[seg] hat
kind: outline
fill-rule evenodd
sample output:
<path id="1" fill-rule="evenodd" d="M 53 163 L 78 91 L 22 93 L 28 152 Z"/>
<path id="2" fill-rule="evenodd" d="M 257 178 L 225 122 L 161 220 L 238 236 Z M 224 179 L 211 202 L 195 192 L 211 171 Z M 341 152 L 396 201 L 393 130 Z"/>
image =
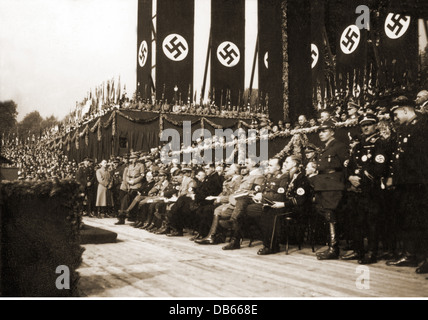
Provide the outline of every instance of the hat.
<path id="1" fill-rule="evenodd" d="M 138 157 L 136 153 L 132 153 L 129 158 L 130 159 L 137 159 Z"/>
<path id="2" fill-rule="evenodd" d="M 113 161 L 113 163 L 120 163 L 120 159 L 119 158 L 115 158 Z"/>
<path id="3" fill-rule="evenodd" d="M 398 108 L 403 107 L 410 107 L 414 108 L 415 106 L 415 102 L 409 99 L 405 96 L 400 96 L 392 100 L 390 110 L 391 112 Z"/>
<path id="4" fill-rule="evenodd" d="M 179 174 L 180 174 L 181 170 L 177 167 L 175 167 L 170 170 L 170 174 L 173 176 L 175 176 Z"/>
<path id="5" fill-rule="evenodd" d="M 319 130 L 324 130 L 329 129 L 333 130 L 335 129 L 335 125 L 333 121 L 329 120 L 325 120 L 327 121 L 322 122 L 319 128 Z"/>
<path id="6" fill-rule="evenodd" d="M 310 143 L 306 145 L 305 149 L 305 153 L 314 152 L 318 150 L 318 148 L 313 144 Z"/>
<path id="7" fill-rule="evenodd" d="M 182 167 L 182 171 L 185 173 L 188 172 L 192 172 L 192 169 L 188 167 L 184 167 L 183 169 Z"/>
<path id="8" fill-rule="evenodd" d="M 378 120 L 376 116 L 372 114 L 365 114 L 361 116 L 360 116 L 358 121 L 361 126 L 364 123 L 373 123 L 373 124 L 378 122 Z"/>
<path id="9" fill-rule="evenodd" d="M 351 108 L 360 108 L 360 105 L 354 100 L 356 99 L 351 98 L 348 102 L 347 107 L 348 105 L 348 109 Z"/>
<path id="10" fill-rule="evenodd" d="M 161 176 L 167 176 L 167 172 L 164 170 L 159 170 L 159 171 L 158 175 Z"/>

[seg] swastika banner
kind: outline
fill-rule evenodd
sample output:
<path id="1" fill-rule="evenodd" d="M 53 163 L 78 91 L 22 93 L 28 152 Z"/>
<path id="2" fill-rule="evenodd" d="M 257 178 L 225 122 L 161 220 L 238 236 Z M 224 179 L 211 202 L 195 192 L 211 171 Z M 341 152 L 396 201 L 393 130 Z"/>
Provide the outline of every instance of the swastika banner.
<path id="1" fill-rule="evenodd" d="M 152 90 L 151 72 L 152 68 L 152 17 L 152 0 L 138 0 L 138 13 L 137 36 L 137 94 L 143 99 L 150 99 Z"/>
<path id="2" fill-rule="evenodd" d="M 236 106 L 239 100 L 243 100 L 239 98 L 239 94 L 243 95 L 244 89 L 245 55 L 245 0 L 211 0 L 211 93 L 215 92 L 215 103 L 219 106 L 222 100 L 224 105 L 226 101 L 226 93 L 230 91 L 230 99 L 232 106 Z M 220 95 L 223 91 L 223 97 Z"/>
<path id="3" fill-rule="evenodd" d="M 406 77 L 416 79 L 418 55 L 418 21 L 416 17 L 394 12 L 388 10 L 381 15 L 379 23 L 380 35 L 380 55 L 385 68 L 390 71 L 384 76 L 385 85 L 399 84 L 407 81 Z"/>
<path id="4" fill-rule="evenodd" d="M 194 39 L 194 0 L 157 0 L 157 27 L 156 56 L 156 99 L 160 101 L 163 97 L 169 103 L 173 103 L 174 97 L 180 96 L 183 101 L 193 100 L 192 96 L 188 97 L 188 92 L 193 93 L 193 73 Z"/>
<path id="5" fill-rule="evenodd" d="M 324 23 L 325 19 L 324 18 L 325 12 L 324 8 L 324 4 L 325 0 L 312 0 L 311 3 L 311 50 L 310 54 L 311 58 L 312 80 L 314 85 L 320 84 L 318 85 L 324 86 L 325 79 L 324 72 L 325 64 L 324 58 L 325 48 L 323 39 Z"/>
<path id="6" fill-rule="evenodd" d="M 336 69 L 339 74 L 342 74 L 342 78 L 349 73 L 353 73 L 353 70 L 364 67 L 367 61 L 367 29 L 357 26 L 357 18 L 361 15 L 355 12 L 359 4 L 356 0 L 343 0 L 341 7 L 337 31 L 336 40 L 336 48 L 337 62 Z"/>
<path id="7" fill-rule="evenodd" d="M 258 52 L 259 92 L 261 103 L 269 108 L 269 115 L 282 114 L 275 119 L 283 119 L 283 93 L 282 70 L 282 57 L 281 6 L 281 2 L 274 0 L 258 0 Z M 279 109 L 277 113 L 275 109 Z"/>

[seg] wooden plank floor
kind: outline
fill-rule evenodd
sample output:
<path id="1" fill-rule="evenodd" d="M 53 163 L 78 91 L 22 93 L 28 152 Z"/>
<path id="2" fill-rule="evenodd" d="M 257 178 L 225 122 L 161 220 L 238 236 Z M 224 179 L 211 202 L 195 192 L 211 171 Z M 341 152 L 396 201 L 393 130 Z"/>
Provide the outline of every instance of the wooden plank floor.
<path id="1" fill-rule="evenodd" d="M 387 267 L 384 260 L 367 267 L 369 278 L 365 289 L 357 286 L 358 279 L 362 274 L 361 267 L 356 261 L 318 261 L 308 246 L 299 251 L 291 246 L 289 256 L 282 252 L 267 256 L 259 256 L 255 253 L 263 245 L 259 242 L 248 248 L 248 241 L 244 241 L 241 250 L 225 251 L 220 248 L 224 245 L 201 246 L 189 240 L 190 235 L 171 238 L 164 235 L 155 235 L 146 231 L 133 228 L 128 225 L 115 226 L 116 219 L 97 219 L 84 217 L 85 224 L 116 232 L 119 240 L 113 244 L 84 245 L 83 262 L 78 271 L 81 275 L 80 288 L 83 294 L 88 297 L 187 298 L 260 298 L 325 297 L 428 297 L 428 284 L 427 275 L 419 275 L 414 272 L 415 268 L 400 267 Z"/>

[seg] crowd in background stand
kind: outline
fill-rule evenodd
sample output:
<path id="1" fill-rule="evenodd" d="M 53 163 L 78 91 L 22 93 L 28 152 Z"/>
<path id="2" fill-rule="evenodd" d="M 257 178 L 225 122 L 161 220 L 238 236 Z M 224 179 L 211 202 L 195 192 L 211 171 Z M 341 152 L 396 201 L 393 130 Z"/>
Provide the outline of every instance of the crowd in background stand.
<path id="1" fill-rule="evenodd" d="M 361 126 L 363 135 L 351 140 L 351 145 L 343 146 L 347 160 L 331 170 L 321 170 L 320 166 L 331 164 L 337 155 L 333 154 L 326 157 L 327 147 L 321 148 L 308 144 L 300 155 L 285 154 L 281 159 L 271 159 L 257 166 L 248 158 L 245 163 L 227 165 L 222 162 L 204 166 L 196 164 L 162 163 L 160 147 L 152 149 L 150 153 L 134 152 L 124 156 L 96 162 L 88 158 L 79 164 L 69 159 L 60 152 L 53 152 L 39 143 L 23 145 L 7 144 L 2 148 L 2 153 L 20 168 L 20 179 L 33 180 L 75 178 L 81 186 L 81 192 L 86 198 L 81 210 L 85 215 L 103 217 L 116 216 L 119 224 L 124 224 L 127 218 L 136 227 L 160 234 L 172 236 L 182 236 L 185 230 L 190 230 L 196 244 L 212 244 L 224 242 L 228 231 L 232 237 L 230 243 L 222 248 L 226 250 L 239 249 L 242 237 L 253 236 L 246 228 L 246 221 L 256 220 L 264 246 L 258 253 L 263 255 L 279 252 L 280 235 L 274 229 L 275 241 L 271 236 L 274 213 L 284 207 L 294 208 L 304 219 L 295 215 L 295 219 L 300 225 L 294 239 L 298 243 L 310 238 L 317 243 L 324 244 L 328 242 L 328 250 L 319 254 L 318 259 L 339 259 L 339 240 L 345 240 L 351 253 L 343 255 L 341 259 L 350 260 L 355 259 L 362 264 L 374 263 L 381 259 L 391 259 L 388 265 L 405 266 L 416 266 L 424 260 L 417 273 L 428 273 L 426 257 L 427 219 L 416 215 L 420 243 L 415 247 L 414 239 L 409 240 L 409 229 L 403 231 L 400 224 L 403 218 L 397 208 L 404 208 L 400 202 L 395 209 L 390 203 L 402 199 L 403 194 L 408 195 L 408 185 L 388 185 L 387 179 L 391 178 L 394 163 L 399 163 L 404 156 L 410 135 L 424 135 L 426 127 L 415 123 L 425 123 L 428 101 L 428 91 L 421 90 L 415 100 L 402 97 L 394 102 L 374 100 L 361 105 L 354 99 L 347 99 L 345 112 L 343 105 L 319 110 L 318 118 L 307 119 L 304 115 L 299 116 L 297 124 L 280 121 L 275 125 L 265 117 L 255 125 L 259 129 L 266 128 L 272 133 L 319 127 L 320 138 L 331 130 L 333 137 L 335 124 L 350 122 Z M 345 174 L 349 160 L 354 161 L 353 171 L 343 175 L 348 178 L 345 196 L 326 212 L 324 205 L 322 214 L 312 214 L 319 211 L 320 201 L 330 202 L 329 198 L 318 199 L 327 190 L 317 189 L 317 177 L 339 172 Z M 354 148 L 365 144 L 364 126 L 373 125 L 378 136 L 367 149 L 374 148 L 378 140 L 383 144 L 382 154 L 362 154 L 359 158 L 355 150 L 363 153 L 368 150 Z M 378 177 L 362 168 L 371 158 L 379 164 L 389 161 Z M 378 182 L 376 191 L 361 190 L 359 180 L 355 184 L 354 175 Z M 412 189 L 419 199 L 426 199 L 426 185 L 415 178 L 416 183 L 411 184 Z M 357 221 L 346 214 L 350 203 L 358 204 L 364 218 Z M 359 240 L 369 237 L 369 244 L 373 245 L 372 225 L 375 224 L 376 250 L 371 247 L 366 250 Z M 414 117 L 404 124 L 397 120 L 414 112 Z M 364 211 L 374 207 L 381 208 L 373 215 L 365 215 Z M 423 201 L 418 206 L 411 208 L 417 213 L 426 208 Z M 428 167 L 428 163 L 415 163 L 418 168 Z M 361 207 L 361 202 L 351 202 L 355 197 L 367 205 Z M 414 231 L 415 221 L 411 221 L 410 231 Z M 229 196 L 244 192 L 240 195 L 233 199 Z M 259 215 L 266 209 L 270 215 Z M 382 250 L 376 248 L 382 242 Z M 297 181 L 302 184 L 296 188 Z"/>

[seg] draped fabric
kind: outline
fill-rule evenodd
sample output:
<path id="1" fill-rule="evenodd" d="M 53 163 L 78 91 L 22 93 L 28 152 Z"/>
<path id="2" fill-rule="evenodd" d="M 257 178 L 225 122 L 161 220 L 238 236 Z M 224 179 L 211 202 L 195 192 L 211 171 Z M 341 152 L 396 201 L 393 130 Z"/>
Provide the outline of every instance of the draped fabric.
<path id="1" fill-rule="evenodd" d="M 314 86 L 320 85 L 323 89 L 325 86 L 325 80 L 324 73 L 325 65 L 324 56 L 325 48 L 323 38 L 323 31 L 325 26 L 324 17 L 325 14 L 324 9 L 325 0 L 312 0 L 311 3 L 311 53 L 310 51 L 311 58 L 312 80 Z"/>
<path id="2" fill-rule="evenodd" d="M 354 85 L 358 83 L 358 78 L 361 73 L 361 69 L 365 67 L 367 63 L 367 41 L 368 33 L 366 29 L 361 29 L 355 24 L 359 15 L 356 11 L 358 4 L 355 0 L 344 0 L 340 3 L 337 4 L 341 6 L 340 13 L 337 30 L 336 43 L 336 55 L 337 59 L 336 64 L 336 68 L 337 78 L 340 79 L 338 86 L 345 91 L 352 92 Z"/>
<path id="3" fill-rule="evenodd" d="M 379 22 L 380 34 L 380 54 L 384 68 L 382 86 L 390 87 L 403 86 L 407 86 L 410 81 L 415 81 L 417 77 L 418 59 L 418 22 L 417 18 L 395 12 L 390 8 L 381 13 Z"/>
<path id="4" fill-rule="evenodd" d="M 60 148 L 69 159 L 73 159 L 80 162 L 87 156 L 99 162 L 112 156 L 123 155 L 135 151 L 149 152 L 151 148 L 158 147 L 161 143 L 160 138 L 161 132 L 167 129 L 175 129 L 181 138 L 183 135 L 183 124 L 186 122 L 190 123 L 190 130 L 192 137 L 195 131 L 201 129 L 206 129 L 213 136 L 216 129 L 230 129 L 234 132 L 239 128 L 246 130 L 250 127 L 251 119 L 224 118 L 220 117 L 210 116 L 176 114 L 164 114 L 156 112 L 150 112 L 126 110 L 115 110 L 108 113 L 97 119 L 83 125 L 78 129 L 65 134 L 62 138 L 58 138 L 51 142 L 51 146 L 55 148 Z M 195 136 L 195 141 L 202 133 L 200 130 Z"/>
<path id="5" fill-rule="evenodd" d="M 152 0 L 138 0 L 138 14 L 137 37 L 137 94 L 144 99 L 150 99 L 152 90 L 151 69 L 152 71 Z"/>
<path id="6" fill-rule="evenodd" d="M 194 20 L 194 0 L 157 0 L 157 23 L 156 78 L 157 87 L 156 90 L 156 96 L 158 100 L 166 100 L 170 103 L 178 102 L 180 95 L 183 101 L 187 102 L 188 98 L 192 101 L 193 85 Z"/>
<path id="7" fill-rule="evenodd" d="M 273 0 L 258 0 L 258 60 L 259 82 L 259 93 L 261 104 L 269 109 L 269 115 L 271 119 L 284 119 L 283 101 L 282 62 L 282 44 L 281 17 L 281 2 Z"/>
<path id="8" fill-rule="evenodd" d="M 245 54 L 245 0 L 211 0 L 211 93 L 217 106 L 226 106 L 229 100 L 232 106 L 237 106 L 240 99 L 239 95 L 244 93 Z"/>

